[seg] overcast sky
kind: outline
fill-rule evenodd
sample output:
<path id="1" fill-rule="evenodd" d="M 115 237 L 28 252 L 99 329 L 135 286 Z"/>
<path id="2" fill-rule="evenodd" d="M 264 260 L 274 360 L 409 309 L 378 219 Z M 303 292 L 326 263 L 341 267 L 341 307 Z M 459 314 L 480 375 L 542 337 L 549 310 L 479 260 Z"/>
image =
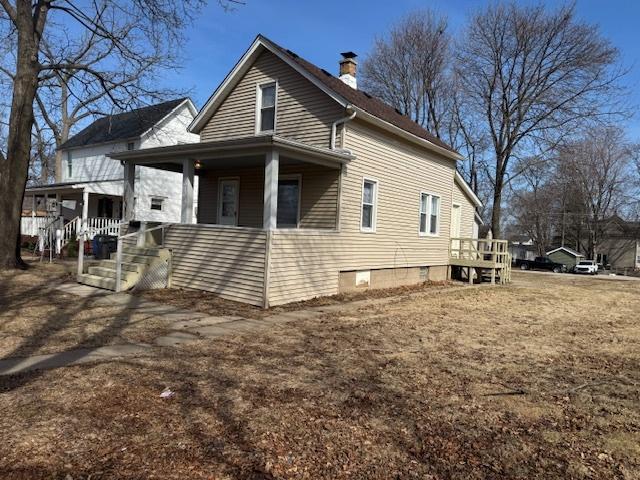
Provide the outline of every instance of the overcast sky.
<path id="1" fill-rule="evenodd" d="M 338 66 L 339 52 L 351 50 L 364 57 L 371 48 L 375 36 L 383 34 L 394 22 L 407 13 L 427 6 L 448 17 L 453 32 L 459 31 L 469 13 L 485 2 L 465 0 L 396 0 L 392 1 L 358 0 L 246 0 L 246 5 L 237 7 L 234 11 L 225 12 L 212 0 L 187 33 L 189 40 L 184 50 L 184 69 L 163 79 L 176 87 L 192 89 L 192 98 L 200 108 L 251 43 L 257 34 L 261 33 L 277 43 L 335 74 Z M 602 33 L 620 49 L 624 65 L 632 69 L 625 82 L 632 92 L 632 103 L 640 106 L 640 2 L 633 0 L 577 0 L 577 14 L 586 21 L 599 25 Z M 640 116 L 636 116 L 628 125 L 628 130 L 633 139 L 640 139 Z M 560 2 L 546 2 L 549 7 L 558 6 Z"/>

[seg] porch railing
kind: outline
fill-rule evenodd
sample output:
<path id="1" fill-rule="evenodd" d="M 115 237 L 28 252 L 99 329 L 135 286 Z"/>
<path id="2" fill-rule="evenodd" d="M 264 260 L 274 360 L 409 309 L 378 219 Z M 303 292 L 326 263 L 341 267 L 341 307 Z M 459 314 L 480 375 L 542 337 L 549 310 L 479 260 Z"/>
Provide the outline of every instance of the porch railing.
<path id="1" fill-rule="evenodd" d="M 51 217 L 50 217 L 21 216 L 21 234 L 31 236 L 38 236 L 40 232 L 39 233 L 39 229 L 44 227 L 51 221 Z"/>

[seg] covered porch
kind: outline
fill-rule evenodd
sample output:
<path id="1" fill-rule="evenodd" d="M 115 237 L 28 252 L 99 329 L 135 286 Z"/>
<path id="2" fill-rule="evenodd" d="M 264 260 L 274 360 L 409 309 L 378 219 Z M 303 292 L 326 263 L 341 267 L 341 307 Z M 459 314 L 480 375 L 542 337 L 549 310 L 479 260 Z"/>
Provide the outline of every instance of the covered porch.
<path id="1" fill-rule="evenodd" d="M 171 285 L 182 288 L 194 288 L 214 292 L 224 298 L 266 307 L 270 304 L 270 276 L 280 268 L 272 264 L 272 246 L 276 233 L 292 232 L 307 237 L 319 234 L 336 235 L 339 227 L 340 183 L 342 169 L 353 157 L 347 152 L 311 147 L 274 136 L 261 136 L 227 141 L 206 142 L 118 153 L 113 157 L 125 161 L 124 201 L 126 221 L 139 230 L 137 234 L 128 233 L 120 237 L 124 251 L 133 251 L 126 241 L 137 243 L 137 248 L 162 247 L 171 250 Z M 135 222 L 134 212 L 130 205 L 135 197 L 136 185 L 134 174 L 136 165 L 182 172 L 181 222 L 156 226 Z M 198 218 L 193 222 L 193 188 L 196 175 L 199 179 Z"/>
<path id="2" fill-rule="evenodd" d="M 134 172 L 137 165 L 182 173 L 181 224 L 197 224 L 269 230 L 280 229 L 320 229 L 337 230 L 339 221 L 340 172 L 352 157 L 348 152 L 316 148 L 270 135 L 225 141 L 207 142 L 117 153 L 114 158 L 125 161 L 124 200 L 124 221 L 137 220 L 132 207 L 136 189 Z M 194 220 L 194 176 L 199 178 L 198 209 Z"/>
<path id="3" fill-rule="evenodd" d="M 117 181 L 101 181 L 99 182 L 78 182 L 53 184 L 27 188 L 25 192 L 21 222 L 21 235 L 39 237 L 41 250 L 46 245 L 59 254 L 64 246 L 83 229 L 90 232 L 107 229 L 108 233 L 118 235 L 118 227 L 122 214 L 122 183 Z"/>

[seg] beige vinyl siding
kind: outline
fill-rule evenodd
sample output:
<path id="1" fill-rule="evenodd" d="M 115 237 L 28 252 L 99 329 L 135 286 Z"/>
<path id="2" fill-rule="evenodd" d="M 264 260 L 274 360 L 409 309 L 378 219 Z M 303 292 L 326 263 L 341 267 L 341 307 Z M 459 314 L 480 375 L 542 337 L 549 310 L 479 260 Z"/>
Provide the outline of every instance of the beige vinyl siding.
<path id="1" fill-rule="evenodd" d="M 238 226 L 243 227 L 262 228 L 263 224 L 262 220 L 263 212 L 264 169 L 258 167 L 233 169 L 211 170 L 203 172 L 199 186 L 198 206 L 199 210 L 198 223 L 207 224 L 213 224 L 217 222 L 218 197 L 218 186 L 221 178 L 235 178 L 239 180 L 238 219 Z"/>
<path id="2" fill-rule="evenodd" d="M 164 247 L 172 249 L 172 286 L 180 288 L 193 288 L 213 292 L 224 298 L 262 306 L 264 295 L 264 276 L 266 245 L 266 232 L 259 230 L 207 225 L 190 225 L 182 224 L 172 226 L 166 230 Z"/>
<path id="3" fill-rule="evenodd" d="M 261 228 L 263 212 L 264 169 L 260 167 L 251 168 L 216 170 L 205 171 L 201 176 L 198 202 L 199 208 L 198 223 L 209 224 L 217 223 L 218 186 L 220 178 L 238 178 L 240 183 L 238 221 L 238 226 Z M 301 174 L 300 228 L 319 228 L 334 229 L 336 225 L 338 199 L 339 171 L 320 166 L 308 164 L 280 165 L 280 175 Z"/>
<path id="4" fill-rule="evenodd" d="M 454 181 L 453 194 L 453 203 L 459 204 L 461 207 L 461 224 L 460 233 L 461 237 L 469 238 L 473 237 L 473 225 L 475 221 L 475 208 L 473 203 L 463 191 L 456 181 Z"/>
<path id="5" fill-rule="evenodd" d="M 257 85 L 273 80 L 278 82 L 276 121 L 276 134 L 291 139 L 315 146 L 328 148 L 330 144 L 331 123 L 345 115 L 341 106 L 289 66 L 270 52 L 265 51 L 258 58 L 216 111 L 200 133 L 202 141 L 221 140 L 255 135 L 256 115 L 256 99 Z"/>
<path id="6" fill-rule="evenodd" d="M 455 167 L 454 162 L 423 150 L 419 150 L 376 129 L 371 128 L 360 122 L 350 122 L 345 132 L 346 146 L 356 157 L 343 172 L 340 208 L 340 233 L 302 231 L 294 232 L 274 232 L 272 240 L 269 299 L 271 305 L 336 293 L 338 288 L 338 275 L 340 271 L 406 267 L 429 265 L 445 265 L 449 263 L 448 250 Z M 360 231 L 362 184 L 363 177 L 376 179 L 378 183 L 376 233 L 364 233 Z M 439 234 L 435 236 L 419 236 L 419 204 L 421 191 L 440 196 Z"/>

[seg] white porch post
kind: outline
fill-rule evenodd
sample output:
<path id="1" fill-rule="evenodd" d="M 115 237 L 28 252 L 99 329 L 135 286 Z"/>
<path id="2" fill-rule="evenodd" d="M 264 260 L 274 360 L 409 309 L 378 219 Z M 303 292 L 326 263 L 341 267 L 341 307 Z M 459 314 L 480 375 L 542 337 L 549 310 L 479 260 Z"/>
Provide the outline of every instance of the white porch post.
<path id="1" fill-rule="evenodd" d="M 77 269 L 78 281 L 80 281 L 80 277 L 84 272 L 84 247 L 86 235 L 89 201 L 89 192 L 85 187 L 82 194 L 82 216 L 80 220 L 79 227 L 77 230 L 78 240 L 78 262 Z"/>
<path id="2" fill-rule="evenodd" d="M 130 221 L 134 219 L 135 215 L 135 164 L 131 162 L 125 162 L 124 169 L 123 208 L 123 221 Z"/>
<path id="3" fill-rule="evenodd" d="M 56 203 L 56 215 L 58 218 L 61 214 L 61 195 L 60 193 L 56 193 L 55 197 Z"/>
<path id="4" fill-rule="evenodd" d="M 83 190 L 82 211 L 82 223 L 83 229 L 87 228 L 88 217 L 89 199 L 89 191 L 85 189 Z"/>
<path id="5" fill-rule="evenodd" d="M 182 169 L 183 174 L 182 187 L 181 219 L 181 223 L 185 224 L 189 224 L 193 223 L 194 184 L 194 172 L 195 174 L 194 161 L 191 159 L 184 159 Z"/>
<path id="6" fill-rule="evenodd" d="M 266 154 L 265 163 L 264 203 L 263 220 L 263 228 L 266 230 L 275 230 L 277 226 L 277 209 L 278 187 L 279 165 L 279 154 L 277 150 L 271 150 Z"/>
<path id="7" fill-rule="evenodd" d="M 35 218 L 36 214 L 37 205 L 36 202 L 36 196 L 34 193 L 32 196 L 32 218 Z M 34 222 L 35 224 L 35 221 Z"/>

